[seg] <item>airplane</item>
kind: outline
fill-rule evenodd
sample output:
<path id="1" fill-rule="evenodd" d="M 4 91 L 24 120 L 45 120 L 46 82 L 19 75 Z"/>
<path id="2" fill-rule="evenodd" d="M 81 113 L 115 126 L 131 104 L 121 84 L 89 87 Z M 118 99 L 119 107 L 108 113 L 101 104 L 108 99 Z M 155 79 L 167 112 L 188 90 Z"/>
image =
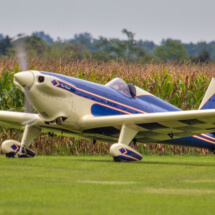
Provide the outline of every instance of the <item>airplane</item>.
<path id="1" fill-rule="evenodd" d="M 206 148 L 215 153 L 215 78 L 212 79 L 198 110 L 183 111 L 165 101 L 130 83 L 126 84 L 121 78 L 116 78 L 104 85 L 60 74 L 42 71 L 30 70 L 16 73 L 14 76 L 14 83 L 24 94 L 37 113 L 30 113 L 7 111 L 0 110 L 0 126 L 6 126 L 12 128 L 24 129 L 23 136 L 21 142 L 14 140 L 6 140 L 1 144 L 2 151 L 8 157 L 32 157 L 36 154 L 29 147 L 41 133 L 49 133 L 72 137 L 76 136 L 93 140 L 103 141 L 113 143 L 110 148 L 110 153 L 115 162 L 128 161 L 138 161 L 142 159 L 142 155 L 133 148 L 128 145 L 132 142 L 166 144 Z"/>

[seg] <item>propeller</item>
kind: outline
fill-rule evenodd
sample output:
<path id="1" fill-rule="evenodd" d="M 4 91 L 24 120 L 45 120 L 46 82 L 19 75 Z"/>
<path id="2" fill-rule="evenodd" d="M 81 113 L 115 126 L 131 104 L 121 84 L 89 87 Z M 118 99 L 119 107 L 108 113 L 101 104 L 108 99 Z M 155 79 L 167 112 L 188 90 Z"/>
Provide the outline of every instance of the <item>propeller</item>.
<path id="1" fill-rule="evenodd" d="M 26 43 L 26 36 L 22 35 L 18 35 L 15 39 L 13 39 L 12 43 L 13 43 L 15 50 L 17 59 L 18 59 L 20 65 L 21 71 L 26 71 L 27 69 L 27 60 Z"/>
<path id="2" fill-rule="evenodd" d="M 28 69 L 27 61 L 26 41 L 27 37 L 24 35 L 19 35 L 11 41 L 15 49 L 16 56 L 20 66 L 21 70 L 21 72 L 14 75 L 16 81 L 21 84 L 24 89 L 24 96 L 25 94 L 24 101 L 24 109 L 25 113 L 34 113 L 34 110 L 32 106 L 29 101 L 30 96 L 30 87 L 33 83 L 33 78 L 29 76 L 33 76 L 31 72 L 26 70 Z M 33 123 L 34 125 L 34 122 L 32 122 L 26 121 L 22 124 L 32 126 Z M 29 82 L 28 79 L 32 80 L 32 83 L 27 83 Z"/>

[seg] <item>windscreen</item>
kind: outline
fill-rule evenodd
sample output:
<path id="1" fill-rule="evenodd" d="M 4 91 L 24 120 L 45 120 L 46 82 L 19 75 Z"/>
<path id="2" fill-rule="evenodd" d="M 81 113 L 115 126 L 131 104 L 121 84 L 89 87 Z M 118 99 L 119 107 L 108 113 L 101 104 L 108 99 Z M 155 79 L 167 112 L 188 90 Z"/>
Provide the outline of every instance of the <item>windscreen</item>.
<path id="1" fill-rule="evenodd" d="M 119 91 L 124 94 L 129 95 L 127 96 L 131 96 L 130 93 L 129 89 L 127 85 L 123 80 L 119 78 L 116 78 L 112 80 L 105 85 L 112 88 L 113 88 Z"/>

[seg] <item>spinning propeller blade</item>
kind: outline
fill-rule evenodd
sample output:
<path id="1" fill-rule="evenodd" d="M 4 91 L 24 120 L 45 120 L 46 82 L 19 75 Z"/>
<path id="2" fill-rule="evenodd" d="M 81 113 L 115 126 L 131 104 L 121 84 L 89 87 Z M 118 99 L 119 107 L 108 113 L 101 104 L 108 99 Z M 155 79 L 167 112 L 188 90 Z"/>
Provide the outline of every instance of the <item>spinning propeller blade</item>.
<path id="1" fill-rule="evenodd" d="M 26 71 L 27 69 L 27 60 L 26 43 L 26 37 L 22 36 L 19 37 L 13 40 L 13 44 L 15 48 L 16 56 L 18 60 L 20 65 L 21 71 Z"/>
<path id="2" fill-rule="evenodd" d="M 33 107 L 32 106 L 29 101 L 30 96 L 30 88 L 33 83 L 32 75 L 33 74 L 29 71 L 27 71 L 28 66 L 27 64 L 27 60 L 26 41 L 26 36 L 18 36 L 17 38 L 13 40 L 13 44 L 15 49 L 16 55 L 17 58 L 20 65 L 21 71 L 21 72 L 16 74 L 15 77 L 16 81 L 23 86 L 24 90 L 25 90 L 24 95 L 25 93 L 24 104 L 24 109 L 26 113 L 33 113 L 34 111 Z M 30 83 L 29 81 L 30 79 Z"/>

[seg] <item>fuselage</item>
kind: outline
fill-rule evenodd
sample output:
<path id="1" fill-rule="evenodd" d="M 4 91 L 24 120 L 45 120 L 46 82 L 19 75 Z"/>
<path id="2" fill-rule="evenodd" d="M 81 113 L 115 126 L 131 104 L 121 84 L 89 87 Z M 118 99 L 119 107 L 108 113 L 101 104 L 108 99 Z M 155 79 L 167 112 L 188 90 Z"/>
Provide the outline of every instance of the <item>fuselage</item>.
<path id="1" fill-rule="evenodd" d="M 136 87 L 137 91 L 136 97 L 132 97 L 129 92 L 126 94 L 112 87 L 83 80 L 54 73 L 44 72 L 32 71 L 35 77 L 34 83 L 30 90 L 30 99 L 32 104 L 38 112 L 41 118 L 44 118 L 45 121 L 53 121 L 58 117 L 62 117 L 66 118 L 64 128 L 75 133 L 81 133 L 85 137 L 104 140 L 111 142 L 117 141 L 121 127 L 116 127 L 94 128 L 85 130 L 78 124 L 79 118 L 85 115 L 92 115 L 96 117 L 115 115 L 153 113 L 176 111 L 183 111 L 178 108 L 164 101 L 141 89 Z M 212 149 L 215 149 L 215 138 L 213 134 L 206 134 L 195 136 L 179 138 L 169 138 L 169 134 L 166 134 L 166 139 L 163 137 L 156 140 L 151 137 L 155 134 L 157 124 L 150 125 L 148 137 L 144 134 L 142 137 L 140 132 L 137 134 L 136 141 L 143 142 L 151 142 L 173 144 L 179 145 L 200 147 Z M 44 77 L 44 81 L 40 82 L 38 77 Z M 144 124 L 143 127 L 145 129 Z"/>

